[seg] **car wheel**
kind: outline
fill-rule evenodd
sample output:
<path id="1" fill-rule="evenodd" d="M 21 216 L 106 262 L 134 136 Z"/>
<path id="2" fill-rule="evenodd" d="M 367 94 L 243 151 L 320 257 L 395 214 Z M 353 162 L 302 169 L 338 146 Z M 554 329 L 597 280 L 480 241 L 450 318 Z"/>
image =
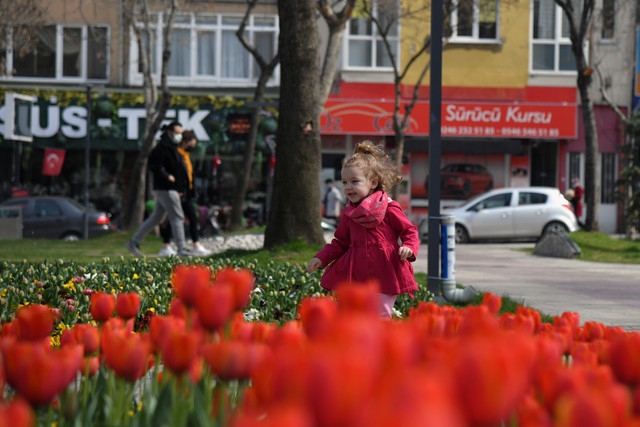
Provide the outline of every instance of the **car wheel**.
<path id="1" fill-rule="evenodd" d="M 455 226 L 455 240 L 457 244 L 461 244 L 468 243 L 469 241 L 469 235 L 467 231 L 464 226 L 457 224 Z"/>
<path id="2" fill-rule="evenodd" d="M 64 234 L 62 238 L 65 241 L 78 241 L 80 240 L 80 236 L 77 234 L 73 232 L 69 232 L 71 233 Z"/>
<path id="3" fill-rule="evenodd" d="M 558 233 L 562 232 L 569 233 L 569 231 L 565 224 L 562 223 L 557 221 L 554 221 L 549 223 L 544 227 L 542 235 L 543 235 L 549 232 L 554 232 Z"/>
<path id="4" fill-rule="evenodd" d="M 463 185 L 462 191 L 464 196 L 470 196 L 472 191 L 472 187 L 471 182 L 470 180 L 466 180 Z"/>
<path id="5" fill-rule="evenodd" d="M 492 190 L 494 185 L 493 181 L 489 181 L 489 182 L 486 188 L 486 191 L 488 191 Z"/>

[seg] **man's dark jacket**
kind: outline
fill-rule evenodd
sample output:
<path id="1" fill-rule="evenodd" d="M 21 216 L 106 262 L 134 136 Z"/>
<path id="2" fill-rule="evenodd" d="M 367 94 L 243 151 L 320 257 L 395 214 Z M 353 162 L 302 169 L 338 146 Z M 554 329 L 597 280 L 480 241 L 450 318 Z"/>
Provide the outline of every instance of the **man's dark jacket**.
<path id="1" fill-rule="evenodd" d="M 177 146 L 166 132 L 163 132 L 159 142 L 149 155 L 148 166 L 153 175 L 153 190 L 174 190 L 186 194 L 188 187 L 188 178 L 185 164 L 177 150 Z M 169 174 L 175 176 L 175 183 L 168 180 Z"/>

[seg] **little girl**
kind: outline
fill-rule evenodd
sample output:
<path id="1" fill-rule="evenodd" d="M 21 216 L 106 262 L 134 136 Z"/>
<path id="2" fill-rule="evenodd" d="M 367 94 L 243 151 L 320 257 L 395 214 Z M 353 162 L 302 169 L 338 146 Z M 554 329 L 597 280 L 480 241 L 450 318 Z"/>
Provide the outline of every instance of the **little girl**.
<path id="1" fill-rule="evenodd" d="M 342 171 L 343 190 L 348 202 L 334 235 L 333 241 L 329 243 L 308 262 L 307 269 L 309 273 L 327 266 L 320 283 L 325 289 L 334 290 L 337 285 L 345 281 L 362 283 L 374 279 L 380 283 L 380 309 L 382 317 L 391 318 L 392 310 L 398 294 L 405 293 L 412 295 L 417 289 L 411 262 L 415 261 L 420 243 L 416 226 L 410 222 L 397 202 L 392 200 L 385 192 L 402 179 L 397 174 L 391 160 L 381 147 L 376 146 L 370 141 L 363 141 L 357 145 L 352 156 L 344 160 Z"/>

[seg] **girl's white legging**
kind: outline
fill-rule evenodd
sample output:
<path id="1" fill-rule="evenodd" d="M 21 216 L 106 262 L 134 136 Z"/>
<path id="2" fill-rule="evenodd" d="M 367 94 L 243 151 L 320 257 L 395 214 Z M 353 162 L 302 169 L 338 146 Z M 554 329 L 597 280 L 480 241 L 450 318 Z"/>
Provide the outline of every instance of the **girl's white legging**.
<path id="1" fill-rule="evenodd" d="M 398 295 L 379 294 L 380 298 L 380 316 L 385 319 L 392 319 L 392 310 Z"/>

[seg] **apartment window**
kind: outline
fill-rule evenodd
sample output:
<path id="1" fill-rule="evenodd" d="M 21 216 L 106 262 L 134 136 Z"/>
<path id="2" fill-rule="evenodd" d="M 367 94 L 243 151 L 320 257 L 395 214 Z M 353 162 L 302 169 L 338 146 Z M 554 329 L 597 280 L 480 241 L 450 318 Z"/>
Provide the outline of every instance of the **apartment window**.
<path id="1" fill-rule="evenodd" d="M 377 2 L 373 2 L 371 13 L 381 24 L 382 28 L 389 28 L 385 36 L 391 47 L 391 59 L 384 45 L 383 36 L 378 30 L 372 19 L 366 16 L 361 16 L 353 18 L 349 21 L 345 52 L 347 67 L 379 69 L 388 69 L 392 67 L 393 61 L 398 61 L 399 31 L 399 20 L 397 4 L 393 3 L 394 7 L 387 7 L 383 9 L 378 6 Z"/>
<path id="2" fill-rule="evenodd" d="M 460 41 L 465 42 L 485 42 L 497 40 L 498 36 L 499 10 L 499 0 L 445 0 L 445 9 L 447 16 L 444 26 L 444 35 L 452 42 Z"/>
<path id="3" fill-rule="evenodd" d="M 533 13 L 531 63 L 532 71 L 549 72 L 576 72 L 576 66 L 575 57 L 571 49 L 571 42 L 569 38 L 569 23 L 562 9 L 556 5 L 554 0 L 533 0 Z M 580 12 L 576 10 L 578 17 Z"/>
<path id="4" fill-rule="evenodd" d="M 218 83 L 246 85 L 249 81 L 256 81 L 261 71 L 257 63 L 236 37 L 236 32 L 242 21 L 243 16 L 237 15 L 194 14 L 180 14 L 175 17 L 171 46 L 171 56 L 168 66 L 168 74 L 170 83 L 177 86 L 184 85 L 205 86 Z M 276 55 L 278 31 L 277 16 L 273 15 L 250 16 L 248 24 L 245 29 L 245 35 L 267 62 Z M 144 46 L 151 46 L 150 57 L 153 73 L 159 73 L 162 57 L 158 54 L 162 49 L 162 39 L 163 15 L 154 16 L 152 25 L 154 41 L 150 44 L 145 40 Z M 131 75 L 132 83 L 142 84 L 141 66 L 137 66 L 135 73 Z M 132 45 L 132 63 L 139 62 L 138 46 Z M 272 81 L 277 81 L 276 76 L 272 76 Z"/>
<path id="5" fill-rule="evenodd" d="M 12 71 L 7 78 L 14 79 L 52 79 L 66 81 L 106 80 L 108 75 L 108 26 L 77 26 L 51 25 L 38 29 L 38 41 L 34 44 L 22 55 L 12 50 L 7 51 L 7 68 Z"/>
<path id="6" fill-rule="evenodd" d="M 610 40 L 614 38 L 615 10 L 615 0 L 603 0 L 602 15 L 602 27 L 601 38 L 604 40 Z"/>
<path id="7" fill-rule="evenodd" d="M 241 22 L 242 17 L 222 17 L 222 22 L 221 71 L 222 78 L 245 79 L 249 78 L 249 52 L 242 46 L 235 33 Z"/>
<path id="8" fill-rule="evenodd" d="M 601 203 L 606 204 L 610 204 L 615 203 L 616 188 L 615 184 L 616 180 L 616 153 L 601 153 Z"/>

